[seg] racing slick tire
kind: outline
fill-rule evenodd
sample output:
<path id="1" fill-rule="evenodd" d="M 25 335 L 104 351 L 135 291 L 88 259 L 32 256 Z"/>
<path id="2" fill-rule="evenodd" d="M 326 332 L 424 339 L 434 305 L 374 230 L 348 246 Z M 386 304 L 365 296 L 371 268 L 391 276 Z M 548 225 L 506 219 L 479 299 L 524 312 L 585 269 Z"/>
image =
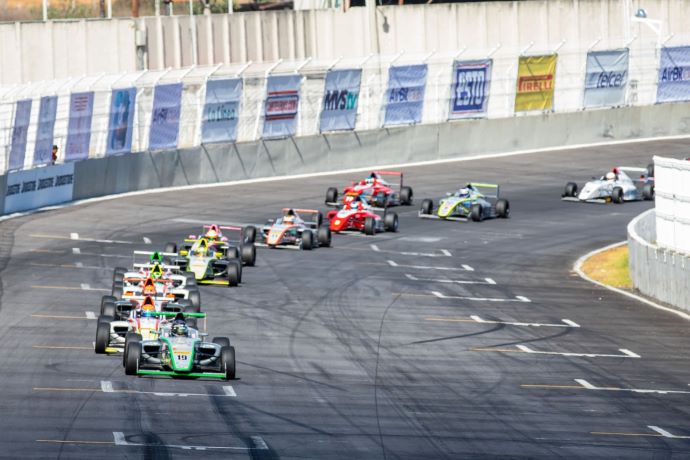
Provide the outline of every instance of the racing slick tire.
<path id="1" fill-rule="evenodd" d="M 214 337 L 212 341 L 212 343 L 219 345 L 222 347 L 230 347 L 230 342 L 229 338 L 225 337 Z"/>
<path id="2" fill-rule="evenodd" d="M 424 215 L 431 215 L 433 211 L 433 201 L 430 199 L 425 199 L 421 202 L 420 212 Z"/>
<path id="3" fill-rule="evenodd" d="M 364 228 L 364 233 L 367 235 L 374 235 L 376 231 L 376 226 L 375 219 L 371 217 L 367 217 L 366 219 L 365 217 Z"/>
<path id="4" fill-rule="evenodd" d="M 235 348 L 231 346 L 221 347 L 221 358 L 220 363 L 221 367 L 221 371 L 225 373 L 225 380 L 231 380 L 235 379 L 236 375 Z"/>
<path id="5" fill-rule="evenodd" d="M 500 218 L 508 218 L 510 213 L 510 206 L 508 200 L 504 199 L 498 199 L 495 206 L 497 216 Z"/>
<path id="6" fill-rule="evenodd" d="M 125 358 L 127 354 L 128 349 L 131 344 L 136 342 L 139 343 L 143 340 L 141 335 L 133 331 L 129 331 L 125 336 L 125 343 L 123 353 L 123 363 L 122 361 L 123 368 L 126 364 Z"/>
<path id="7" fill-rule="evenodd" d="M 306 250 L 312 250 L 314 247 L 314 235 L 311 230 L 305 230 L 302 232 L 301 245 L 301 249 Z"/>
<path id="8" fill-rule="evenodd" d="M 233 263 L 231 260 L 227 267 L 227 278 L 229 287 L 233 287 L 237 286 L 241 281 L 241 265 L 238 261 Z"/>
<path id="9" fill-rule="evenodd" d="M 198 286 L 197 281 L 194 273 L 192 272 L 184 272 L 182 273 L 185 278 L 185 285 L 188 286 Z"/>
<path id="10" fill-rule="evenodd" d="M 323 223 L 323 219 L 324 219 L 323 215 L 321 212 L 317 212 L 316 219 L 317 227 L 321 227 Z"/>
<path id="11" fill-rule="evenodd" d="M 228 247 L 225 251 L 225 257 L 229 259 L 238 259 L 240 255 L 239 249 L 236 247 Z"/>
<path id="12" fill-rule="evenodd" d="M 473 221 L 478 222 L 482 221 L 483 217 L 483 210 L 481 205 L 477 203 L 472 205 L 470 214 L 472 222 Z"/>
<path id="13" fill-rule="evenodd" d="M 401 188 L 400 193 L 400 200 L 401 204 L 407 206 L 412 205 L 413 199 L 413 192 L 412 188 L 408 186 L 405 186 Z"/>
<path id="14" fill-rule="evenodd" d="M 105 354 L 110 340 L 110 322 L 102 321 L 99 320 L 97 324 L 97 328 L 95 344 L 95 354 Z"/>
<path id="15" fill-rule="evenodd" d="M 250 243 L 254 243 L 256 240 L 257 231 L 256 227 L 252 226 L 248 226 L 244 227 L 244 240 L 245 244 Z"/>
<path id="16" fill-rule="evenodd" d="M 399 225 L 399 219 L 397 213 L 391 212 L 387 212 L 384 216 L 383 221 L 384 219 L 384 227 L 385 231 L 390 232 L 397 232 Z"/>
<path id="17" fill-rule="evenodd" d="M 122 267 L 116 267 L 113 272 L 113 282 L 122 282 L 124 278 L 124 276 L 127 271 L 127 269 Z"/>
<path id="18" fill-rule="evenodd" d="M 117 316 L 116 313 L 116 307 L 114 302 L 104 302 L 101 307 L 101 315 L 103 316 L 107 316 L 115 318 Z"/>
<path id="19" fill-rule="evenodd" d="M 189 317 L 185 317 L 185 323 L 190 327 L 197 329 L 197 318 Z M 184 309 L 184 313 L 199 313 L 199 311 L 194 306 L 186 304 Z"/>
<path id="20" fill-rule="evenodd" d="M 169 242 L 165 245 L 163 253 L 164 252 L 167 253 L 177 253 L 177 246 L 175 243 Z"/>
<path id="21" fill-rule="evenodd" d="M 113 303 L 117 301 L 117 298 L 113 297 L 115 296 L 105 295 L 107 296 L 103 296 L 102 295 L 100 311 L 102 315 L 103 314 L 104 304 L 108 303 L 106 302 L 111 302 Z"/>
<path id="22" fill-rule="evenodd" d="M 325 247 L 331 247 L 331 237 L 332 237 L 330 228 L 326 226 L 320 226 L 317 231 L 317 238 L 320 246 Z"/>
<path id="23" fill-rule="evenodd" d="M 654 200 L 655 191 L 654 184 L 648 183 L 643 185 L 642 194 L 643 199 L 648 201 L 653 200 Z"/>
<path id="24" fill-rule="evenodd" d="M 654 177 L 654 172 L 655 172 L 653 163 L 650 163 L 647 167 L 647 172 L 646 170 L 647 177 Z"/>
<path id="25" fill-rule="evenodd" d="M 565 187 L 564 190 L 562 197 L 575 197 L 577 196 L 578 188 L 577 184 L 573 182 L 568 182 Z"/>
<path id="26" fill-rule="evenodd" d="M 614 187 L 612 191 L 612 201 L 617 204 L 622 204 L 624 200 L 623 195 L 624 197 L 623 190 L 621 187 Z"/>
<path id="27" fill-rule="evenodd" d="M 337 188 L 333 187 L 331 187 L 327 189 L 325 203 L 333 203 L 337 202 L 338 196 L 338 192 Z"/>
<path id="28" fill-rule="evenodd" d="M 125 374 L 128 375 L 137 375 L 137 374 L 142 353 L 142 344 L 139 342 L 132 342 L 129 346 L 124 356 L 125 364 Z"/>
<path id="29" fill-rule="evenodd" d="M 256 261 L 256 247 L 253 243 L 241 245 L 240 250 L 242 263 L 247 266 L 254 266 Z"/>
<path id="30" fill-rule="evenodd" d="M 123 291 L 123 287 L 121 286 L 113 286 L 111 293 L 113 297 L 119 299 L 122 297 Z"/>
<path id="31" fill-rule="evenodd" d="M 197 288 L 193 289 L 188 289 L 189 294 L 188 295 L 188 300 L 189 300 L 197 313 L 201 311 L 201 301 L 200 290 Z"/>

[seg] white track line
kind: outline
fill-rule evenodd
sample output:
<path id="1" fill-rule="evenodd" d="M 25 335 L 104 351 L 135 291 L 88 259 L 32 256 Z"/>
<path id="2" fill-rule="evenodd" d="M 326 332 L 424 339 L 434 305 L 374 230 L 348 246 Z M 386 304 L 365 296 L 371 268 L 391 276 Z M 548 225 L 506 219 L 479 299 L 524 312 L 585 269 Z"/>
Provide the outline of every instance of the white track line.
<path id="1" fill-rule="evenodd" d="M 467 300 L 479 301 L 496 302 L 517 302 L 528 303 L 532 301 L 526 297 L 522 296 L 515 296 L 515 298 L 496 298 L 480 297 L 458 296 L 449 296 L 442 293 L 438 291 L 431 291 L 431 295 L 437 298 L 444 299 Z"/>
<path id="2" fill-rule="evenodd" d="M 79 240 L 79 234 L 77 233 L 70 233 L 70 239 L 75 240 Z"/>
<path id="3" fill-rule="evenodd" d="M 665 390 L 651 389 L 631 388 L 609 387 L 599 387 L 594 385 L 590 383 L 584 379 L 574 379 L 575 382 L 581 385 L 584 389 L 596 391 L 609 391 L 626 392 L 644 394 L 658 394 L 662 395 L 671 394 L 690 394 L 690 390 Z"/>
<path id="4" fill-rule="evenodd" d="M 81 254 L 81 252 L 80 248 L 75 248 L 77 247 L 73 248 L 72 249 L 72 253 L 76 255 Z"/>
<path id="5" fill-rule="evenodd" d="M 640 358 L 640 355 L 638 355 L 625 349 L 619 349 L 623 354 L 619 355 L 609 354 L 600 354 L 582 353 L 562 352 L 558 352 L 540 351 L 534 350 L 525 345 L 516 345 L 517 348 L 526 353 L 535 354 L 539 354 L 554 355 L 570 357 L 582 357 L 597 358 L 601 357 L 610 358 Z"/>
<path id="6" fill-rule="evenodd" d="M 91 288 L 89 284 L 87 283 L 81 283 L 81 285 L 80 285 L 82 290 L 91 290 Z"/>
<path id="7" fill-rule="evenodd" d="M 599 253 L 628 243 L 626 241 L 622 241 L 590 252 L 579 258 L 575 263 L 573 269 L 580 277 L 592 283 L 611 291 L 628 297 L 658 309 L 675 314 L 686 320 L 690 320 L 690 314 L 671 308 L 659 304 L 643 297 L 627 291 L 607 285 L 593 279 L 586 275 L 582 269 L 582 266 L 587 259 Z"/>
<path id="8" fill-rule="evenodd" d="M 127 441 L 123 432 L 113 432 L 114 442 L 116 446 L 136 447 L 147 447 L 168 448 L 199 451 L 216 450 L 239 450 L 243 451 L 256 450 L 268 450 L 268 446 L 260 436 L 250 436 L 254 445 L 253 447 L 226 446 L 210 446 L 188 445 L 163 444 L 141 443 L 131 443 Z"/>
<path id="9" fill-rule="evenodd" d="M 406 252 L 386 250 L 382 250 L 375 244 L 370 245 L 372 251 L 376 252 L 409 256 L 434 257 L 453 257 L 449 250 L 444 249 L 440 249 L 441 253 L 435 253 L 413 252 Z"/>
<path id="10" fill-rule="evenodd" d="M 485 320 L 476 315 L 472 315 L 471 318 L 478 323 L 495 324 L 499 324 L 516 326 L 531 327 L 566 327 L 577 328 L 581 327 L 578 324 L 566 319 L 562 320 L 564 324 L 537 323 L 517 322 L 497 321 L 489 320 Z"/>
<path id="11" fill-rule="evenodd" d="M 148 237 L 143 237 L 143 240 L 145 244 L 152 244 L 151 238 L 150 240 Z"/>
<path id="12" fill-rule="evenodd" d="M 96 319 L 96 316 L 94 312 L 90 311 L 86 311 L 85 314 L 87 319 Z"/>
<path id="13" fill-rule="evenodd" d="M 486 278 L 482 281 L 464 280 L 436 279 L 430 278 L 419 278 L 411 274 L 404 274 L 409 280 L 416 281 L 453 284 L 464 284 L 487 285 L 496 285 L 496 282 L 490 278 Z"/>
<path id="14" fill-rule="evenodd" d="M 235 391 L 232 386 L 228 385 L 223 387 L 224 394 L 230 397 L 236 397 L 237 395 Z"/>
<path id="15" fill-rule="evenodd" d="M 111 393 L 115 390 L 113 390 L 113 386 L 111 381 L 101 381 L 101 388 L 102 392 L 107 393 Z"/>
<path id="16" fill-rule="evenodd" d="M 474 271 L 474 269 L 467 265 L 463 265 L 460 267 L 439 267 L 431 266 L 409 265 L 399 264 L 392 260 L 387 260 L 388 265 L 392 267 L 401 268 L 407 268 L 425 270 L 434 270 L 457 271 Z"/>

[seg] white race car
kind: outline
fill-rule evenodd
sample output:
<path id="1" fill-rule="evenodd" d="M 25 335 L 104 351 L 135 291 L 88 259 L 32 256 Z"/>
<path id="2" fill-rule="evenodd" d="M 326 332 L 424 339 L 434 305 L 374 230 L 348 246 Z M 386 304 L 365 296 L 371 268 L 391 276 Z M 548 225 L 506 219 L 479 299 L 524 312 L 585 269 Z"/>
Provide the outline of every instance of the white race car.
<path id="1" fill-rule="evenodd" d="M 654 184 L 653 169 L 649 168 L 624 167 L 616 167 L 598 179 L 594 178 L 585 184 L 578 194 L 578 185 L 574 182 L 567 182 L 561 200 L 568 201 L 599 203 L 607 203 L 611 202 L 620 204 L 626 201 L 654 200 Z"/>

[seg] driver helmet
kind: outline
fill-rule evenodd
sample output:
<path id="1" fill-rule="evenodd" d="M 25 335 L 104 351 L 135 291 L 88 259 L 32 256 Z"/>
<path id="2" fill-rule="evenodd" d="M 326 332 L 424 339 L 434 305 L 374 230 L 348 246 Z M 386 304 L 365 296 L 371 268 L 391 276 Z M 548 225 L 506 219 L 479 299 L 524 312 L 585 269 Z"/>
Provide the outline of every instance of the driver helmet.
<path id="1" fill-rule="evenodd" d="M 605 177 L 606 177 L 606 180 L 610 181 L 614 181 L 616 178 L 616 174 L 613 172 L 608 172 Z"/>
<path id="2" fill-rule="evenodd" d="M 208 238 L 216 238 L 220 235 L 218 235 L 218 231 L 214 228 L 216 227 L 212 227 L 206 232 L 205 236 Z"/>
<path id="3" fill-rule="evenodd" d="M 171 328 L 171 334 L 174 336 L 180 337 L 184 337 L 188 336 L 189 331 L 188 327 L 184 321 L 176 320 L 173 324 Z"/>
<path id="4" fill-rule="evenodd" d="M 470 195 L 470 190 L 468 187 L 464 187 L 464 188 L 459 189 L 457 193 L 458 193 L 458 196 L 462 197 L 466 197 Z"/>
<path id="5" fill-rule="evenodd" d="M 155 279 L 161 278 L 163 274 L 163 270 L 160 264 L 156 263 L 153 266 L 150 271 L 150 276 Z"/>

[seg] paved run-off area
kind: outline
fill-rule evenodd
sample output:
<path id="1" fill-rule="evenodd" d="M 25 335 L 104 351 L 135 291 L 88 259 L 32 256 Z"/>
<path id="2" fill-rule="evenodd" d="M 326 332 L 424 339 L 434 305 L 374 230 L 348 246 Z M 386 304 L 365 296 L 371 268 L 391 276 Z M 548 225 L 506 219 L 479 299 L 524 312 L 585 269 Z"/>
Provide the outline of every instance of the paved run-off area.
<path id="1" fill-rule="evenodd" d="M 357 174 L 146 195 L 89 204 L 10 220 L 0 224 L 0 244 L 2 291 L 0 315 L 0 458 L 96 458 L 108 456 L 135 458 L 199 457 L 272 459 L 283 458 L 637 458 L 690 456 L 690 380 L 688 323 L 588 283 L 570 271 L 574 261 L 588 251 L 624 239 L 627 222 L 652 204 L 594 205 L 562 202 L 559 197 L 566 180 L 581 183 L 615 165 L 645 166 L 654 154 L 683 157 L 688 145 L 678 140 L 454 163 L 404 169 L 406 182 L 414 187 L 416 204 L 424 197 L 436 198 L 470 180 L 499 183 L 512 208 L 511 219 L 470 223 L 418 220 L 416 207 L 400 209 L 400 233 L 371 237 L 334 235 L 333 248 L 306 252 L 260 249 L 256 268 L 247 268 L 240 288 L 203 287 L 202 305 L 209 314 L 209 333 L 229 336 L 238 352 L 238 379 L 230 382 L 125 377 L 119 356 L 97 356 L 92 352 L 100 297 L 109 290 L 113 267 L 131 263 L 131 250 L 157 248 L 197 231 L 203 223 L 262 223 L 286 206 L 321 208 L 327 186 L 343 187 Z"/>

